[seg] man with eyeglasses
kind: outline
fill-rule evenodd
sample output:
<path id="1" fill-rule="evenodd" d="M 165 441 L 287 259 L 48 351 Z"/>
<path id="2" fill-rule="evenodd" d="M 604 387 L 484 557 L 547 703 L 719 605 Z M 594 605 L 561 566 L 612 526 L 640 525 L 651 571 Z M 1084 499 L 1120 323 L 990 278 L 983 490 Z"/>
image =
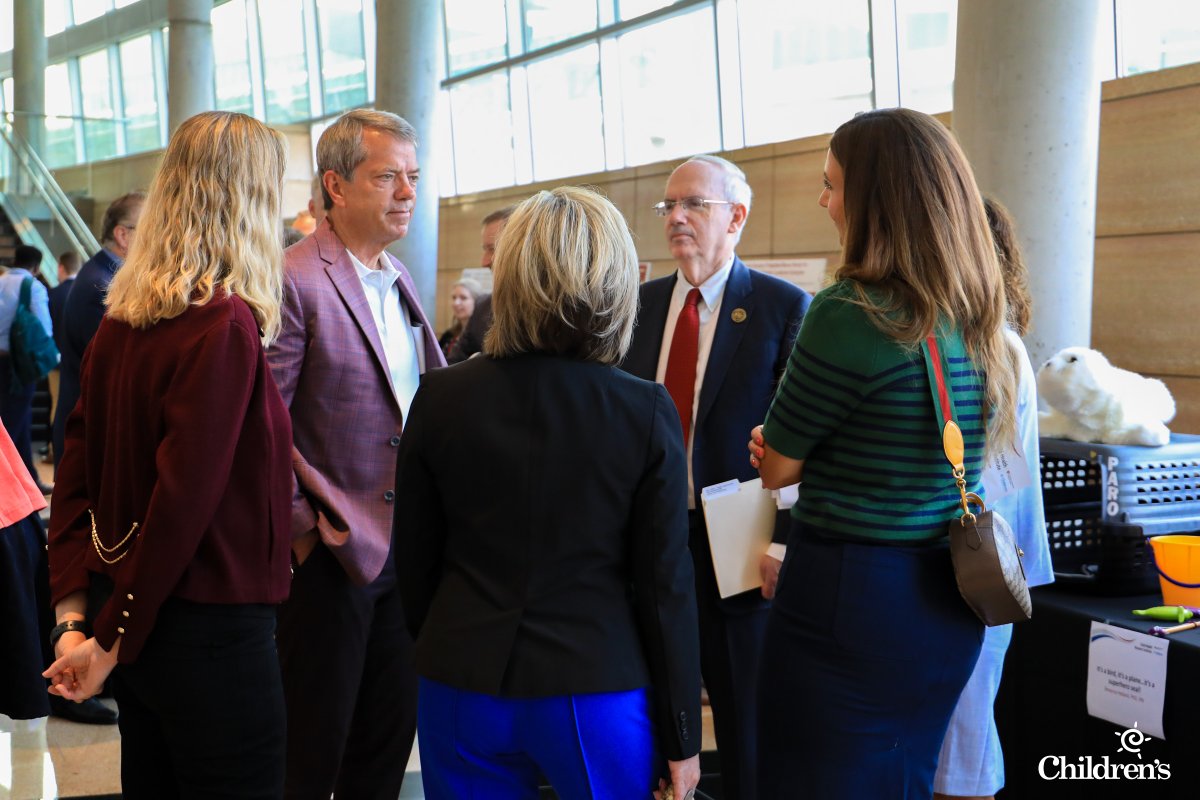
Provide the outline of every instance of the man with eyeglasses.
<path id="1" fill-rule="evenodd" d="M 144 192 L 133 191 L 119 197 L 110 204 L 103 217 L 101 250 L 81 267 L 61 312 L 62 335 L 61 340 L 60 384 L 53 425 L 53 455 L 56 469 L 62 457 L 65 424 L 79 397 L 79 374 L 82 356 L 96 332 L 105 313 L 104 298 L 113 277 L 124 261 L 133 242 L 145 198 Z"/>
<path id="2" fill-rule="evenodd" d="M 757 678 L 759 653 L 780 561 L 763 553 L 764 589 L 720 599 L 699 497 L 702 488 L 732 479 L 743 481 L 757 477 L 744 453 L 748 431 L 765 417 L 811 296 L 791 283 L 748 269 L 734 253 L 749 215 L 752 193 L 741 169 L 724 158 L 704 154 L 687 160 L 669 176 L 664 199 L 653 208 L 664 221 L 668 244 L 677 268 L 672 275 L 643 284 L 637 327 L 623 368 L 636 376 L 663 383 L 675 401 L 680 416 L 689 469 L 690 547 L 695 569 L 701 636 L 701 669 L 712 707 L 725 798 L 751 800 L 756 799 Z M 780 512 L 775 539 L 784 542 L 788 525 L 787 512 Z"/>

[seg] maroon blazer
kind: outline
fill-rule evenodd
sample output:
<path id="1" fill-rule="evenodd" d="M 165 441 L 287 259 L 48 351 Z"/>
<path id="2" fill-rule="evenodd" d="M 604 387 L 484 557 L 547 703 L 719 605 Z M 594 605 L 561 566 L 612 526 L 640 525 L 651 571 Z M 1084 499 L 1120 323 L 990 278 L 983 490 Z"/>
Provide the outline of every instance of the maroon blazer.
<path id="1" fill-rule="evenodd" d="M 294 440 L 293 459 L 297 485 L 292 507 L 292 535 L 297 538 L 315 528 L 355 583 L 363 586 L 379 576 L 389 549 L 394 508 L 396 459 L 403 425 L 402 413 L 393 392 L 382 346 L 360 279 L 346 249 L 326 219 L 313 234 L 286 250 L 282 332 L 267 354 L 283 399 L 291 410 Z M 435 334 L 420 305 L 415 287 L 404 265 L 385 252 L 401 275 L 398 284 L 412 323 L 423 326 L 425 370 L 446 365 Z"/>
<path id="2" fill-rule="evenodd" d="M 120 662 L 134 662 L 154 625 L 160 606 L 169 596 L 204 603 L 278 603 L 286 598 L 290 585 L 291 428 L 289 418 L 268 366 L 255 319 L 245 301 L 225 295 L 140 331 L 106 315 L 81 364 L 81 398 L 67 422 L 64 453 L 57 475 L 50 522 L 49 549 L 52 602 L 88 588 L 93 572 L 111 577 L 115 591 L 93 620 L 94 637 L 108 650 L 121 634 Z"/>

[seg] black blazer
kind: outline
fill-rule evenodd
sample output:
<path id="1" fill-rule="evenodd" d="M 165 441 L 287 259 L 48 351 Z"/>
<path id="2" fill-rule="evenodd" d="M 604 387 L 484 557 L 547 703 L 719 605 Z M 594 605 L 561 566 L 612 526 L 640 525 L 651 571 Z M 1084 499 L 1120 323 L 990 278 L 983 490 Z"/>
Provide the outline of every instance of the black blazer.
<path id="1" fill-rule="evenodd" d="M 56 330 L 56 342 L 61 332 L 60 388 L 53 424 L 53 452 L 57 467 L 64 449 L 65 423 L 78 401 L 80 394 L 80 372 L 83 355 L 98 329 L 105 312 L 104 300 L 108 287 L 121 263 L 109 250 L 103 249 L 83 265 L 72 284 L 61 313 L 61 331 Z"/>
<path id="2" fill-rule="evenodd" d="M 57 346 L 61 354 L 64 347 L 64 338 L 62 316 L 66 301 L 75 280 L 74 276 L 66 279 L 49 291 L 49 308 L 53 329 L 53 335 Z"/>
<path id="3" fill-rule="evenodd" d="M 424 375 L 405 428 L 398 458 L 394 549 L 400 589 L 421 675 L 457 688 L 498 696 L 533 697 L 631 690 L 652 685 L 660 742 L 665 757 L 675 761 L 696 754 L 701 746 L 699 651 L 693 570 L 687 547 L 686 476 L 678 416 L 665 388 L 602 365 L 538 353 L 503 359 L 483 357 Z"/>
<path id="4" fill-rule="evenodd" d="M 750 465 L 746 446 L 752 427 L 764 422 L 812 296 L 784 280 L 749 269 L 736 257 L 722 299 L 720 313 L 701 388 L 695 423 L 692 465 L 696 509 L 701 508 L 700 493 L 705 487 L 735 478 L 743 482 L 759 476 Z M 632 374 L 650 380 L 655 380 L 667 314 L 676 279 L 674 274 L 642 285 L 641 304 L 633 342 L 621 367 Z M 776 526 L 775 541 L 785 542 L 789 516 L 783 511 Z"/>

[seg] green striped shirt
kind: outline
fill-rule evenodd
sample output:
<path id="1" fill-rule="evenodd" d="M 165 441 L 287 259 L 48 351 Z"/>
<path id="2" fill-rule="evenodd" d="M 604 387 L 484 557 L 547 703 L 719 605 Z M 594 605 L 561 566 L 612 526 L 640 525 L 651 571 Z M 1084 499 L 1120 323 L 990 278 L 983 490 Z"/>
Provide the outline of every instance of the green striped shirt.
<path id="1" fill-rule="evenodd" d="M 791 512 L 809 531 L 838 538 L 866 538 L 905 542 L 945 536 L 947 522 L 961 512 L 958 495 L 945 455 L 922 350 L 900 344 L 875 328 L 861 307 L 853 303 L 854 289 L 843 281 L 817 294 L 806 314 L 788 366 L 764 424 L 764 437 L 774 450 L 791 458 L 805 460 L 800 499 Z M 960 335 L 952 333 L 939 337 L 943 368 L 953 390 L 955 414 L 964 436 L 968 489 L 978 490 L 985 445 L 984 385 L 967 354 Z"/>

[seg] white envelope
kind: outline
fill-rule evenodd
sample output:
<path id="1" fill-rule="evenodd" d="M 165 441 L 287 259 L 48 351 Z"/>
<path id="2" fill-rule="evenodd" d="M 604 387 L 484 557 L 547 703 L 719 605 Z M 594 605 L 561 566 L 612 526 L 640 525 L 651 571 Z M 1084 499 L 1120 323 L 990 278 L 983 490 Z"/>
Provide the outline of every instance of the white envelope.
<path id="1" fill-rule="evenodd" d="M 759 478 L 744 482 L 730 481 L 704 488 L 701 494 L 713 564 L 720 596 L 724 598 L 761 587 L 762 581 L 759 566 L 760 558 L 771 542 L 776 520 L 777 502 L 771 491 L 763 488 Z"/>

